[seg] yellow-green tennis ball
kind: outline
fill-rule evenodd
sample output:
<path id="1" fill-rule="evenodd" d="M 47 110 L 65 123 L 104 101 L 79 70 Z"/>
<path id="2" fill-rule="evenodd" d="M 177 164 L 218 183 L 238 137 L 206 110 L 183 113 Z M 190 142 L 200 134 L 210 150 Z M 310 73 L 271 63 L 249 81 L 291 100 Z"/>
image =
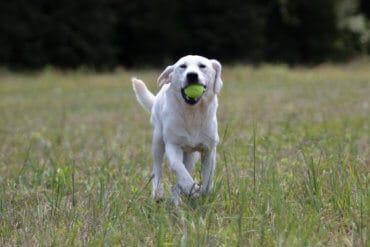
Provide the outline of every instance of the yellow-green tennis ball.
<path id="1" fill-rule="evenodd" d="M 190 98 L 196 98 L 201 97 L 205 89 L 204 86 L 195 84 L 194 85 L 190 85 L 184 89 L 185 94 Z"/>

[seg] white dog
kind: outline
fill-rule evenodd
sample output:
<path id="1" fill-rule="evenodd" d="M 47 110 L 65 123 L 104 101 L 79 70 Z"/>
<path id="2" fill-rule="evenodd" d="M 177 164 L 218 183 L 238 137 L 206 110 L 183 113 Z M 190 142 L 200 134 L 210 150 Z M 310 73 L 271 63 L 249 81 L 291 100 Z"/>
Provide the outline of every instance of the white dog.
<path id="1" fill-rule="evenodd" d="M 142 81 L 135 78 L 132 79 L 134 91 L 139 102 L 145 109 L 151 113 L 151 123 L 154 129 L 152 147 L 154 163 L 152 177 L 152 195 L 155 200 L 161 200 L 164 194 L 161 175 L 163 155 L 166 153 L 170 166 L 177 176 L 177 183 L 174 187 L 172 201 L 177 206 L 181 201 L 180 197 L 181 193 L 193 197 L 197 197 L 202 193 L 206 193 L 210 191 L 213 185 L 213 180 L 216 158 L 216 147 L 219 141 L 216 115 L 218 104 L 217 95 L 220 91 L 222 86 L 221 73 L 221 64 L 216 60 L 210 60 L 204 57 L 190 55 L 182 58 L 173 65 L 167 67 L 158 78 L 158 84 L 162 87 L 156 97 L 151 93 Z M 191 84 L 198 84 L 204 86 L 205 90 L 202 96 L 195 98 L 190 98 L 184 94 L 184 89 Z M 201 185 L 196 184 L 190 174 L 200 155 L 202 155 L 202 181 Z"/>

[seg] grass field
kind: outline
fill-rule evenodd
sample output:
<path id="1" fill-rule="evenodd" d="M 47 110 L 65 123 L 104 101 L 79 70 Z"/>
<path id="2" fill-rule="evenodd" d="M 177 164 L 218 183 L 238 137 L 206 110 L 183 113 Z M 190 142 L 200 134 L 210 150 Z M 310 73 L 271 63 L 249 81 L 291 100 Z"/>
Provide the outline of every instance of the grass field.
<path id="1" fill-rule="evenodd" d="M 357 63 L 339 66 L 326 65 L 314 68 L 289 68 L 285 66 L 263 66 L 256 68 L 245 66 L 225 67 L 223 73 L 224 86 L 219 98 L 220 104 L 218 115 L 220 139 L 214 189 L 210 195 L 195 201 L 187 200 L 176 210 L 169 204 L 170 190 L 175 178 L 166 164 L 164 178 L 167 200 L 157 205 L 150 197 L 151 149 L 151 130 L 148 114 L 136 103 L 129 79 L 133 74 L 145 80 L 153 91 L 158 91 L 155 82 L 160 71 L 151 70 L 139 71 L 118 70 L 113 73 L 99 74 L 83 71 L 61 73 L 50 69 L 36 74 L 0 72 L 0 246 L 246 246 L 369 246 L 370 178 L 369 136 L 370 110 L 370 64 Z M 200 182 L 199 165 L 193 175 Z"/>

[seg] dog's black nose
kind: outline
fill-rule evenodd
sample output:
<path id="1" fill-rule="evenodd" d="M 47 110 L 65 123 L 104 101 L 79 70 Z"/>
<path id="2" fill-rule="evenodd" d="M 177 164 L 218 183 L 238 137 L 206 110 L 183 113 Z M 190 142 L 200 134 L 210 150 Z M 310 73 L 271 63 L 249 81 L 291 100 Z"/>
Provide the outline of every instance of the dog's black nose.
<path id="1" fill-rule="evenodd" d="M 194 72 L 189 72 L 187 75 L 187 79 L 189 83 L 194 83 L 198 82 L 198 74 Z"/>

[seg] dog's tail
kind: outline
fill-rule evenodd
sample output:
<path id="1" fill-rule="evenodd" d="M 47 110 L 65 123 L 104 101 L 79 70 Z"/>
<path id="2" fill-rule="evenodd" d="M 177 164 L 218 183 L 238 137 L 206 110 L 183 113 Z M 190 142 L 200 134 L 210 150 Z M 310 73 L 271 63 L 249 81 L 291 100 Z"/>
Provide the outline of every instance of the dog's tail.
<path id="1" fill-rule="evenodd" d="M 136 78 L 132 78 L 132 81 L 133 89 L 136 95 L 136 97 L 138 101 L 143 108 L 149 112 L 151 112 L 152 107 L 155 99 L 155 96 L 149 91 L 144 82 Z"/>

